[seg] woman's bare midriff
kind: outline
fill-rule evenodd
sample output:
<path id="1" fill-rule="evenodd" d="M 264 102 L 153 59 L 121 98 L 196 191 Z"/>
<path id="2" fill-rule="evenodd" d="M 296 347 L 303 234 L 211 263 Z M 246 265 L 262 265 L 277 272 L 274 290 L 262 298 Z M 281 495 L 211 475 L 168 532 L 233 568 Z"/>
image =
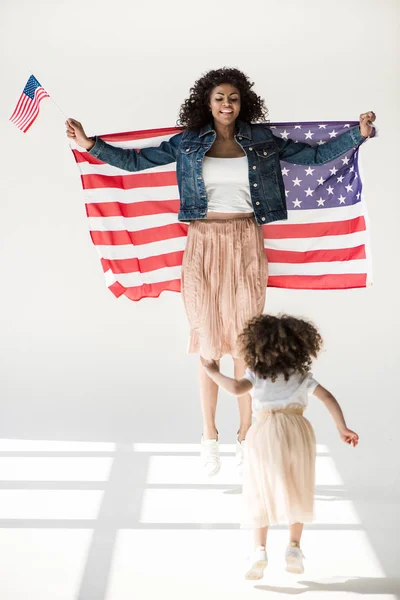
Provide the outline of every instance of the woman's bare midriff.
<path id="1" fill-rule="evenodd" d="M 225 220 L 237 218 L 245 218 L 252 217 L 254 216 L 254 212 L 242 213 L 228 213 L 212 212 L 208 212 L 206 217 L 207 221 L 208 219 L 221 220 Z"/>

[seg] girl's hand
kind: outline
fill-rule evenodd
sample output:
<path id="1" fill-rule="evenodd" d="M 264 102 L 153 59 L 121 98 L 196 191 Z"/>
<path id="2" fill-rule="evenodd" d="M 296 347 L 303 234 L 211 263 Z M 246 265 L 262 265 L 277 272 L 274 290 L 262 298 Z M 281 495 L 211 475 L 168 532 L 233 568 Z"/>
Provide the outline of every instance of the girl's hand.
<path id="1" fill-rule="evenodd" d="M 90 150 L 94 146 L 95 142 L 87 137 L 85 132 L 81 123 L 71 118 L 65 122 L 66 128 L 67 137 L 74 140 L 78 145 L 86 149 L 86 150 Z"/>
<path id="2" fill-rule="evenodd" d="M 340 438 L 346 443 L 351 445 L 355 448 L 358 444 L 359 438 L 358 434 L 351 430 L 346 427 L 340 430 L 339 429 Z"/>
<path id="3" fill-rule="evenodd" d="M 366 138 L 370 136 L 373 128 L 372 123 L 376 120 L 376 116 L 374 112 L 373 111 L 369 111 L 369 112 L 361 114 L 360 117 L 360 132 L 362 136 Z"/>
<path id="4" fill-rule="evenodd" d="M 206 371 L 213 372 L 219 372 L 220 369 L 218 363 L 214 360 L 207 360 L 201 357 L 200 358 L 202 363 Z"/>

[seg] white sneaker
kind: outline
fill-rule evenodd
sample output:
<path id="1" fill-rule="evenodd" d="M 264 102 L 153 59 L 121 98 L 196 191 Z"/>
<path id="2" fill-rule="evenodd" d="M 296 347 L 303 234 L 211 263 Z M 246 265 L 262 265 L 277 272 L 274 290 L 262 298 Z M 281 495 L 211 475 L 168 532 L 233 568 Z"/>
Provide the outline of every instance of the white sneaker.
<path id="1" fill-rule="evenodd" d="M 295 542 L 291 542 L 286 550 L 285 556 L 286 560 L 286 571 L 290 573 L 303 574 L 304 570 L 303 560 L 304 556 L 299 546 L 297 546 Z"/>
<path id="2" fill-rule="evenodd" d="M 266 551 L 265 547 L 261 546 L 254 551 L 249 560 L 248 568 L 245 574 L 245 580 L 257 580 L 262 579 L 264 571 L 268 563 Z"/>
<path id="3" fill-rule="evenodd" d="M 244 459 L 244 449 L 245 441 L 244 439 L 241 443 L 237 438 L 236 445 L 236 465 L 239 472 L 242 472 L 243 465 Z"/>
<path id="4" fill-rule="evenodd" d="M 201 457 L 206 474 L 210 476 L 217 474 L 220 470 L 220 466 L 219 445 L 218 440 L 204 440 L 202 436 L 201 441 Z"/>

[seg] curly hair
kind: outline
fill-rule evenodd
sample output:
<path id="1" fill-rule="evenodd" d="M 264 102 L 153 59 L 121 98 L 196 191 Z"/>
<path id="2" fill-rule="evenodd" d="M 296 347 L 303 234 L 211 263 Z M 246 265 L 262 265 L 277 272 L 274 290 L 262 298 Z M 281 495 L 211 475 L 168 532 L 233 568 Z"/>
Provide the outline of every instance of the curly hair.
<path id="1" fill-rule="evenodd" d="M 249 320 L 243 332 L 239 337 L 239 347 L 247 365 L 255 374 L 264 379 L 270 379 L 274 382 L 278 375 L 284 375 L 286 382 L 294 372 L 306 375 L 310 370 L 312 358 L 316 357 L 322 346 L 322 338 L 315 326 L 310 322 L 287 315 L 274 316 L 270 315 L 262 315 Z"/>
<path id="2" fill-rule="evenodd" d="M 236 87 L 240 91 L 241 107 L 238 118 L 247 123 L 261 121 L 265 121 L 268 114 L 268 110 L 265 105 L 264 100 L 251 89 L 254 84 L 244 73 L 237 69 L 224 67 L 220 69 L 208 71 L 198 79 L 190 90 L 190 95 L 181 106 L 177 125 L 189 129 L 198 129 L 210 122 L 211 116 L 209 104 L 210 93 L 216 87 L 224 83 L 228 83 Z"/>

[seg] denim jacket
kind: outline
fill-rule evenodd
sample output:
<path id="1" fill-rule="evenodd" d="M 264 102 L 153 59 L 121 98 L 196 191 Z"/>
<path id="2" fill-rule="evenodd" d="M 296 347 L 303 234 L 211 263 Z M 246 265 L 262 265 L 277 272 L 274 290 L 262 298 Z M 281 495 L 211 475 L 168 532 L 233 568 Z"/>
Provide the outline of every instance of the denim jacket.
<path id="1" fill-rule="evenodd" d="M 248 156 L 250 194 L 256 221 L 260 225 L 287 218 L 287 212 L 283 179 L 279 160 L 302 165 L 318 165 L 330 162 L 352 148 L 361 144 L 365 139 L 360 133 L 359 127 L 352 128 L 338 138 L 334 138 L 325 144 L 312 147 L 305 143 L 282 139 L 274 135 L 267 124 L 248 124 L 237 120 L 237 132 L 234 138 Z M 140 151 L 113 147 L 98 137 L 89 153 L 104 162 L 127 171 L 135 172 L 177 161 L 177 177 L 180 196 L 180 208 L 178 216 L 179 221 L 188 221 L 205 218 L 207 214 L 208 200 L 202 172 L 203 159 L 215 140 L 216 134 L 211 123 L 198 130 L 185 130 L 178 133 L 156 147 L 145 148 Z"/>

